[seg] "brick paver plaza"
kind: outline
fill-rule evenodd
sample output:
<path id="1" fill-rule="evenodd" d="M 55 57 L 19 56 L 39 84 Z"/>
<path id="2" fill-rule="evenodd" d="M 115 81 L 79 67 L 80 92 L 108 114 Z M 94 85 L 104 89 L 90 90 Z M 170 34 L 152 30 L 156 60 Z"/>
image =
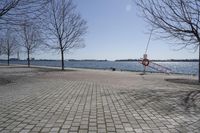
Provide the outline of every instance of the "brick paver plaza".
<path id="1" fill-rule="evenodd" d="M 15 68 L 10 68 L 0 67 L 0 73 L 2 82 L 0 85 L 0 132 L 4 133 L 17 132 L 23 133 L 34 132 L 55 132 L 68 133 L 66 132 L 93 133 L 109 133 L 113 132 L 124 133 L 174 133 L 178 132 L 183 133 L 199 133 L 200 129 L 199 96 L 199 85 L 191 85 L 169 82 L 164 80 L 164 78 L 171 78 L 171 76 L 161 74 L 149 74 L 145 76 L 142 76 L 138 73 L 84 70 L 70 71 L 63 72 L 57 71 L 52 71 L 52 72 L 35 69 Z"/>

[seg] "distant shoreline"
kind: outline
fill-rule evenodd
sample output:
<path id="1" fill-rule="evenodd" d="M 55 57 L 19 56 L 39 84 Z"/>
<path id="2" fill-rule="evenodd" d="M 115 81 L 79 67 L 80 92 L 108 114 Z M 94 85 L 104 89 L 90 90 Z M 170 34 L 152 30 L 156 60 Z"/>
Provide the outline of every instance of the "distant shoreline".
<path id="1" fill-rule="evenodd" d="M 90 70 L 105 71 L 109 71 L 124 72 L 128 72 L 139 73 L 144 71 L 134 70 L 123 70 L 117 69 L 113 70 L 113 68 L 100 68 L 84 67 L 65 67 L 65 70 Z M 35 65 L 31 65 L 30 68 L 39 68 L 48 69 L 53 69 L 60 70 L 60 65 L 59 67 L 55 66 L 49 66 Z M 4 64 L 0 63 L 0 68 L 3 67 L 20 67 L 20 66 L 25 68 L 29 68 L 29 67 L 26 66 L 28 65 L 22 64 L 11 64 L 8 66 Z M 169 74 L 175 75 L 173 74 L 178 75 L 185 75 L 198 76 L 195 74 L 190 74 L 180 73 L 174 72 Z M 162 74 L 160 73 L 164 74 L 163 72 L 155 71 L 148 71 L 147 69 L 146 73 L 157 74 L 155 73 L 160 74 L 158 73 Z"/>
<path id="2" fill-rule="evenodd" d="M 102 60 L 88 59 L 78 60 L 74 59 L 70 59 L 68 60 L 64 60 L 66 61 L 75 62 L 84 61 L 88 62 L 86 61 L 101 62 L 105 62 L 109 61 L 118 62 L 137 62 L 142 60 L 140 59 L 125 59 L 113 60 L 115 61 L 111 60 Z M 199 62 L 199 60 L 197 59 L 168 59 L 164 60 L 150 60 L 153 62 Z M 60 61 L 62 60 L 58 60 L 44 59 L 35 59 L 31 61 Z M 26 61 L 25 59 L 21 60 L 15 59 L 16 58 L 11 58 L 10 61 Z M 0 61 L 8 61 L 5 59 L 0 59 Z"/>
<path id="3" fill-rule="evenodd" d="M 200 60 L 196 59 L 168 59 L 166 60 L 151 60 L 149 61 L 156 62 L 197 62 Z M 121 62 L 134 61 L 141 61 L 141 59 L 131 59 L 125 60 L 127 59 L 123 60 L 115 60 L 115 62 Z"/>

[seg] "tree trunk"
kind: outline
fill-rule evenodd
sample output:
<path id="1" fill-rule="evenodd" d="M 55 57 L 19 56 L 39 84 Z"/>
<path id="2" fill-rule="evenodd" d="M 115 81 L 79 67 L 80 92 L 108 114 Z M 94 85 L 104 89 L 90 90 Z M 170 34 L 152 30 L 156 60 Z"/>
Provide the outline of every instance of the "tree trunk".
<path id="1" fill-rule="evenodd" d="M 27 54 L 28 58 L 27 59 L 28 63 L 28 67 L 30 67 L 30 51 L 28 49 Z"/>
<path id="2" fill-rule="evenodd" d="M 7 63 L 8 67 L 10 64 L 10 54 L 8 52 Z"/>
<path id="3" fill-rule="evenodd" d="M 198 80 L 200 84 L 200 43 L 199 45 L 199 75 Z"/>
<path id="4" fill-rule="evenodd" d="M 62 70 L 64 70 L 64 52 L 61 48 L 61 56 L 62 66 Z"/>

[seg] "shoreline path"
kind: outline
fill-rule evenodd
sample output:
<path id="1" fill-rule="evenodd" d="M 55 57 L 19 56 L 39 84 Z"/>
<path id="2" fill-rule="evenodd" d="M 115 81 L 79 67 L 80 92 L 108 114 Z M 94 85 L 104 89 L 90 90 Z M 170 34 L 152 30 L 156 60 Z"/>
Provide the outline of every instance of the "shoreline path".
<path id="1" fill-rule="evenodd" d="M 185 76 L 177 75 L 151 74 L 144 75 L 134 72 L 118 72 L 94 70 L 73 69 L 62 72 L 56 69 L 44 68 L 28 68 L 21 66 L 14 66 L 8 67 L 4 66 L 0 66 L 0 132 L 4 133 L 29 133 L 38 133 L 36 132 L 46 133 L 50 132 L 55 133 L 60 132 L 65 133 L 69 132 L 92 133 L 112 133 L 116 132 L 121 133 L 187 133 L 200 133 L 200 85 L 176 83 L 167 81 L 164 79 L 173 79 L 182 78 Z"/>

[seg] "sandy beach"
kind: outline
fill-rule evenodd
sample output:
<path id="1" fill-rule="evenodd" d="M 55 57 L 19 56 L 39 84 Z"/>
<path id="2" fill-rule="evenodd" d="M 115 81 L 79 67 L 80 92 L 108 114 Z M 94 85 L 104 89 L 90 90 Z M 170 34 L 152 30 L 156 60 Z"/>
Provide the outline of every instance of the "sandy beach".
<path id="1" fill-rule="evenodd" d="M 63 72 L 55 68 L 43 68 L 39 67 L 27 68 L 24 66 L 14 66 L 8 67 L 4 66 L 0 66 L 0 132 L 65 132 L 79 132 L 83 133 L 88 132 L 117 132 L 121 133 L 126 132 L 142 133 L 140 132 L 151 133 L 159 132 L 162 133 L 176 133 L 200 132 L 200 86 L 196 81 L 197 77 L 185 75 L 170 75 L 158 73 L 148 73 L 142 76 L 140 72 L 127 72 L 81 69 L 67 69 Z"/>

